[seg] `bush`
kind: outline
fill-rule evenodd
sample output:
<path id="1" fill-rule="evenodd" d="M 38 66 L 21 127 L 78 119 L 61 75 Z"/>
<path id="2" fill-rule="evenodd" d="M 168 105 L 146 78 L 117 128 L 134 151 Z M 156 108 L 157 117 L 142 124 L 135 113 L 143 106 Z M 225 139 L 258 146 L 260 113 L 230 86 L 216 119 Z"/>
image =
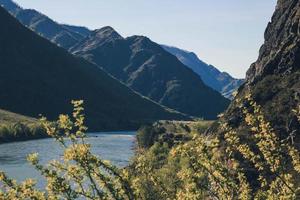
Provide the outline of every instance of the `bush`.
<path id="1" fill-rule="evenodd" d="M 146 126 L 142 126 L 137 132 L 137 138 L 138 144 L 140 148 L 148 148 L 152 146 L 157 139 L 159 135 L 165 132 L 165 129 L 158 127 L 160 126 L 144 125 Z"/>
<path id="2" fill-rule="evenodd" d="M 85 131 L 82 101 L 73 102 L 74 106 L 73 118 L 66 115 L 61 115 L 56 123 L 51 123 L 43 119 L 42 123 L 48 134 L 56 139 L 65 149 L 62 160 L 49 162 L 49 165 L 43 166 L 39 162 L 37 153 L 27 157 L 32 164 L 47 179 L 47 186 L 44 191 L 36 190 L 34 181 L 30 179 L 19 184 L 8 178 L 4 173 L 0 173 L 0 199 L 82 199 L 151 200 L 184 199 L 188 200 L 201 199 L 218 199 L 222 200 L 233 199 L 251 200 L 280 199 L 295 200 L 300 199 L 300 155 L 291 138 L 281 139 L 264 117 L 261 107 L 254 102 L 251 96 L 246 95 L 247 106 L 240 106 L 242 117 L 252 133 L 246 140 L 225 122 L 221 123 L 223 135 L 208 135 L 194 134 L 193 138 L 187 141 L 170 145 L 161 141 L 157 142 L 157 132 L 148 127 L 144 127 L 140 133 L 139 140 L 149 148 L 141 150 L 128 169 L 118 169 L 107 162 L 92 154 L 90 150 L 90 145 L 85 142 Z M 19 130 L 23 131 L 27 129 L 20 125 L 14 126 L 17 134 Z M 300 107 L 292 111 L 300 120 Z M 257 177 L 249 177 L 249 171 L 257 173 Z M 252 180 L 256 178 L 257 184 L 252 184 Z M 147 143 L 147 138 L 154 144 Z M 6 129 L 2 129 L 5 134 Z"/>
<path id="3" fill-rule="evenodd" d="M 261 107 L 255 103 L 249 94 L 245 100 L 248 106 L 244 107 L 244 105 L 240 107 L 244 120 L 251 132 L 246 141 L 244 136 L 234 130 L 225 122 L 222 123 L 223 135 L 211 135 L 207 136 L 203 135 L 195 134 L 193 139 L 181 144 L 172 147 L 167 154 L 165 159 L 159 159 L 157 160 L 153 158 L 159 148 L 157 143 L 146 151 L 139 154 L 136 158 L 130 169 L 130 176 L 136 190 L 134 190 L 138 199 L 151 199 L 152 193 L 155 198 L 163 200 L 172 199 L 243 199 L 247 200 L 254 199 L 300 199 L 300 155 L 296 145 L 290 137 L 281 140 L 278 135 L 264 117 Z M 300 107 L 293 111 L 300 121 Z"/>

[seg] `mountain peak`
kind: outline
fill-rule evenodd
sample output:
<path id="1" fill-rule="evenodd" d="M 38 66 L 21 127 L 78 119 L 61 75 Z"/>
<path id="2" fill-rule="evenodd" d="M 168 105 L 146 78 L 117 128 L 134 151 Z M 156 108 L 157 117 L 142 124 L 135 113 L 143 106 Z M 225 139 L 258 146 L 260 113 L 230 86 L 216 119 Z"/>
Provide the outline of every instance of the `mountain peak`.
<path id="1" fill-rule="evenodd" d="M 106 38 L 117 39 L 122 39 L 122 36 L 110 26 L 105 26 L 105 27 L 98 29 L 94 30 L 92 34 L 91 35 L 92 37 L 96 37 L 102 39 Z"/>
<path id="2" fill-rule="evenodd" d="M 145 50 L 147 49 L 148 51 L 155 52 L 160 52 L 164 51 L 162 47 L 156 43 L 152 41 L 147 37 L 145 36 L 135 35 L 133 36 L 127 37 L 126 40 L 130 45 L 132 50 L 136 51 Z"/>
<path id="3" fill-rule="evenodd" d="M 87 37 L 69 49 L 69 51 L 73 53 L 73 54 L 77 54 L 79 49 L 83 49 L 86 51 L 93 49 L 95 49 L 104 44 L 112 42 L 116 40 L 122 40 L 123 38 L 120 34 L 111 27 L 109 26 L 105 26 L 105 27 L 92 31 L 90 35 Z"/>
<path id="4" fill-rule="evenodd" d="M 181 63 L 177 58 L 166 51 L 158 44 L 152 41 L 148 38 L 144 36 L 133 36 L 122 39 L 111 39 L 111 35 L 118 34 L 110 27 L 105 27 L 93 32 L 96 37 L 92 35 L 70 50 L 75 54 L 81 56 L 100 66 L 113 76 L 127 85 L 127 86 L 141 94 L 167 107 L 192 116 L 202 117 L 206 119 L 215 119 L 217 115 L 225 109 L 230 102 L 217 92 L 205 85 L 197 75 Z"/>

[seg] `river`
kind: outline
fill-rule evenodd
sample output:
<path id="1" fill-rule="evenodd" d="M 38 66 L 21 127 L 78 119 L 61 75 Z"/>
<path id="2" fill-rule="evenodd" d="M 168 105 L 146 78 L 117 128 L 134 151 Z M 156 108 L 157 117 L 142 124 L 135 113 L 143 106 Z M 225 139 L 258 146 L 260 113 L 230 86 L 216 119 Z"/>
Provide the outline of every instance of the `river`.
<path id="1" fill-rule="evenodd" d="M 4 171 L 11 177 L 19 181 L 21 181 L 27 178 L 33 178 L 38 180 L 38 186 L 41 187 L 44 185 L 44 180 L 34 168 L 27 162 L 26 158 L 28 154 L 38 152 L 41 163 L 46 163 L 50 160 L 60 158 L 63 152 L 59 144 L 52 139 L 48 138 L 49 139 L 44 139 L 21 142 L 9 143 L 0 145 L 0 171 Z M 114 164 L 120 167 L 125 167 L 133 156 L 134 154 L 135 132 L 107 132 L 103 133 L 90 133 L 86 139 L 87 143 L 91 144 L 92 148 L 92 152 L 100 156 L 101 159 L 110 160 Z"/>

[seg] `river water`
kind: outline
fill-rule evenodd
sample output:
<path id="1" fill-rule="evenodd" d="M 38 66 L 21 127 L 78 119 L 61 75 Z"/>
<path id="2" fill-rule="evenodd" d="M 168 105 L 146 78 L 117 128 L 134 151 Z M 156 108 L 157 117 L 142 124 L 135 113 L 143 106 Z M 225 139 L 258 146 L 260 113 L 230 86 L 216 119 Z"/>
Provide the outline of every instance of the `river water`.
<path id="1" fill-rule="evenodd" d="M 21 142 L 9 143 L 0 145 L 0 171 L 4 171 L 11 177 L 19 181 L 21 181 L 27 178 L 33 178 L 38 180 L 38 186 L 43 186 L 44 183 L 43 179 L 35 169 L 27 162 L 26 158 L 28 154 L 38 152 L 41 163 L 46 163 L 51 160 L 60 158 L 63 152 L 61 146 L 56 142 L 52 139 L 48 139 L 44 139 Z M 114 164 L 120 167 L 125 167 L 133 156 L 134 154 L 135 132 L 107 132 L 103 133 L 92 133 L 88 134 L 88 138 L 86 140 L 87 143 L 91 144 L 92 148 L 92 152 L 99 156 L 101 159 L 110 160 Z"/>

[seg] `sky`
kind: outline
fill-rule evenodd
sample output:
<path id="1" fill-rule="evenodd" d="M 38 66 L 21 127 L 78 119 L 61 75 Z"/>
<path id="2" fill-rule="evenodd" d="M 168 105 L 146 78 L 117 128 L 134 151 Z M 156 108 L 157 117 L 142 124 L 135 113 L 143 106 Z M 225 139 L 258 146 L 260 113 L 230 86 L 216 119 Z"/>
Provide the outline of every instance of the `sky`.
<path id="1" fill-rule="evenodd" d="M 143 35 L 158 43 L 174 46 L 196 53 L 200 59 L 215 66 L 221 71 L 225 71 L 238 78 L 244 78 L 245 74 L 251 63 L 255 62 L 258 56 L 258 51 L 263 42 L 264 31 L 275 9 L 276 4 L 276 0 L 168 0 L 50 0 L 14 0 L 21 6 L 25 8 L 33 8 L 45 14 L 56 21 L 62 23 L 85 26 L 91 29 L 96 29 L 106 26 L 111 26 L 125 37 L 133 35 Z"/>

